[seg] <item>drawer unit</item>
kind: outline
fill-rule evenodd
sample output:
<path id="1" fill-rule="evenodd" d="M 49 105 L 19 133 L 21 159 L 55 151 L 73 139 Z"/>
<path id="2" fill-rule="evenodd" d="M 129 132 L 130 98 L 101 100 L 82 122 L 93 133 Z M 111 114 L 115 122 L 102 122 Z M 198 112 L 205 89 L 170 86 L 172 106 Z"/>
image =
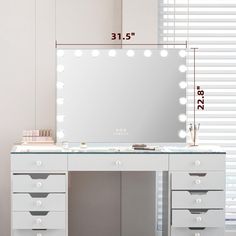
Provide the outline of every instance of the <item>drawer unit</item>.
<path id="1" fill-rule="evenodd" d="M 223 210 L 209 210 L 200 214 L 191 212 L 188 210 L 172 210 L 172 227 L 224 227 L 225 214 Z"/>
<path id="2" fill-rule="evenodd" d="M 170 170 L 175 171 L 225 171 L 225 154 L 171 154 L 170 157 Z"/>
<path id="3" fill-rule="evenodd" d="M 203 228 L 195 229 L 197 228 L 192 229 L 186 228 L 175 228 L 173 227 L 171 231 L 171 236 L 224 236 L 224 228 Z"/>
<path id="4" fill-rule="evenodd" d="M 177 209 L 199 209 L 197 208 L 204 209 L 224 209 L 225 205 L 225 192 L 223 191 L 209 191 L 203 192 L 197 191 L 172 191 L 172 208 Z"/>
<path id="5" fill-rule="evenodd" d="M 172 175 L 172 190 L 224 190 L 225 186 L 225 173 L 223 172 L 216 172 L 198 173 L 178 172 L 173 172 Z"/>
<path id="6" fill-rule="evenodd" d="M 11 165 L 12 171 L 67 171 L 67 155 L 65 154 L 46 154 L 48 155 L 42 154 L 16 154 L 11 156 Z"/>
<path id="7" fill-rule="evenodd" d="M 66 211 L 65 207 L 66 201 L 65 194 L 45 194 L 35 194 L 37 195 L 31 194 L 13 194 L 12 199 L 12 210 L 15 211 Z"/>
<path id="8" fill-rule="evenodd" d="M 13 235 L 14 236 L 66 236 L 65 230 L 14 230 Z"/>
<path id="9" fill-rule="evenodd" d="M 160 170 L 161 171 L 168 170 L 168 154 L 79 154 L 68 154 L 68 170 L 71 171 L 130 171 L 134 170 L 145 171 L 156 171 Z"/>
<path id="10" fill-rule="evenodd" d="M 65 192 L 66 190 L 66 179 L 64 174 L 59 175 L 59 174 L 52 175 L 48 175 L 46 179 L 42 179 L 39 177 L 35 178 L 33 177 L 32 179 L 31 175 L 23 174 L 18 175 L 17 173 L 17 175 L 13 175 L 12 187 L 12 191 L 16 193 L 17 192 L 29 193 L 40 192 Z"/>
<path id="11" fill-rule="evenodd" d="M 65 229 L 65 224 L 66 220 L 65 213 L 63 212 L 49 212 L 45 215 L 33 215 L 29 212 L 13 212 L 12 225 L 14 230 L 15 229 Z"/>

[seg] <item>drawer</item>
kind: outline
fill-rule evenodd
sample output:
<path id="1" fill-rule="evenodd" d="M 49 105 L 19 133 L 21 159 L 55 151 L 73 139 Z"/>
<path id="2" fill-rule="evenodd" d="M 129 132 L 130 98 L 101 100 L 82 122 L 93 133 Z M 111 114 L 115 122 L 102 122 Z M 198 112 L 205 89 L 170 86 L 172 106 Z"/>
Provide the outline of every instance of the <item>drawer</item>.
<path id="1" fill-rule="evenodd" d="M 137 171 L 159 171 L 157 170 L 163 171 L 168 170 L 168 155 L 164 154 L 106 154 L 68 154 L 68 170 L 71 171 Z"/>
<path id="2" fill-rule="evenodd" d="M 225 154 L 171 154 L 170 157 L 170 170 L 185 171 L 225 171 Z"/>
<path id="3" fill-rule="evenodd" d="M 65 211 L 65 209 L 66 199 L 65 194 L 48 194 L 44 195 L 35 193 L 37 194 L 13 194 L 12 197 L 12 210 L 15 211 Z"/>
<path id="4" fill-rule="evenodd" d="M 14 230 L 13 232 L 13 236 L 66 236 L 65 230 Z"/>
<path id="5" fill-rule="evenodd" d="M 224 190 L 225 188 L 225 173 L 223 172 L 213 172 L 203 173 L 199 174 L 199 173 L 178 172 L 173 172 L 172 175 L 172 190 Z"/>
<path id="6" fill-rule="evenodd" d="M 65 227 L 66 217 L 65 212 L 48 212 L 47 215 L 33 215 L 32 216 L 30 212 L 12 212 L 13 216 L 12 221 L 13 229 L 65 229 Z"/>
<path id="7" fill-rule="evenodd" d="M 32 178 L 31 175 L 17 175 L 13 175 L 12 186 L 13 192 L 23 192 L 27 193 L 42 192 L 65 192 L 66 188 L 66 179 L 65 175 L 48 175 L 46 179 L 40 177 L 45 177 L 43 176 L 45 175 L 41 176 L 42 175 L 38 174 L 40 175 Z"/>
<path id="8" fill-rule="evenodd" d="M 201 213 L 200 214 L 196 212 L 194 214 L 192 211 L 186 210 L 172 210 L 172 226 L 175 227 L 224 227 L 225 223 L 225 215 L 224 210 L 208 210 L 207 212 Z"/>
<path id="9" fill-rule="evenodd" d="M 224 228 L 202 228 L 198 229 L 180 228 L 176 228 L 172 227 L 171 232 L 171 236 L 223 236 L 224 234 Z"/>
<path id="10" fill-rule="evenodd" d="M 11 167 L 12 171 L 67 171 L 67 155 L 65 154 L 19 154 L 15 155 L 11 155 Z"/>
<path id="11" fill-rule="evenodd" d="M 220 209 L 220 208 L 224 209 L 225 207 L 225 192 L 223 191 L 210 191 L 204 192 L 176 191 L 172 191 L 172 208 L 181 209 L 185 208 L 190 209 L 200 208 L 209 209 Z"/>

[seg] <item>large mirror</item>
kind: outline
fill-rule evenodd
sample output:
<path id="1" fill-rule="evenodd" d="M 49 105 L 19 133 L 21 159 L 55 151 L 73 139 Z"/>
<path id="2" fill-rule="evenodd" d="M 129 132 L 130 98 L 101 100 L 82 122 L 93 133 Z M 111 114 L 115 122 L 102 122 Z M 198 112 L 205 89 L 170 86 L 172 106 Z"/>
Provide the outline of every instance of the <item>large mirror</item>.
<path id="1" fill-rule="evenodd" d="M 83 50 L 59 49 L 57 55 L 57 141 L 73 143 L 86 142 L 139 143 L 174 142 L 182 142 L 184 137 L 180 131 L 185 129 L 185 89 L 186 85 L 185 78 L 186 63 L 185 61 L 184 52 L 175 49 L 165 50 L 125 50 L 123 49 L 111 50 L 104 49 L 100 50 Z"/>

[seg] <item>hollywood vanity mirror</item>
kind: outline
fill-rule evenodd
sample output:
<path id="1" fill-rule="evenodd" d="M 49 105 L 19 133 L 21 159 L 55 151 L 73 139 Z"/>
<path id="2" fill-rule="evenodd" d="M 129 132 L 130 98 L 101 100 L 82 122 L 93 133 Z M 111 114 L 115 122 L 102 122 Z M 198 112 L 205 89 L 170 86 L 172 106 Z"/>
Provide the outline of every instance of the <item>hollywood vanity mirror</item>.
<path id="1" fill-rule="evenodd" d="M 185 129 L 185 104 L 186 98 L 185 51 L 177 50 L 126 50 L 122 49 L 112 50 L 103 49 L 99 50 L 58 49 L 57 54 L 57 143 L 67 142 L 72 147 L 79 147 L 81 142 L 86 142 L 88 148 L 101 145 L 104 152 L 109 145 L 127 145 L 131 143 L 153 143 L 184 142 L 184 136 L 181 131 Z M 89 236 L 93 235 L 100 236 L 128 236 L 132 235 L 139 236 L 155 236 L 157 231 L 161 229 L 160 217 L 161 213 L 161 204 L 158 200 L 162 178 L 160 173 L 151 171 L 147 172 L 123 172 L 118 171 L 112 172 L 97 171 L 89 172 L 84 172 L 71 171 L 69 177 L 69 236 Z"/>
<path id="2" fill-rule="evenodd" d="M 181 130 L 185 130 L 185 119 L 183 114 L 185 114 L 185 98 L 186 78 L 185 74 L 186 66 L 185 51 L 181 50 L 126 50 L 122 49 L 114 50 L 66 50 L 58 49 L 57 54 L 57 133 L 58 142 L 80 143 L 81 142 L 126 143 L 183 142 L 183 136 Z"/>

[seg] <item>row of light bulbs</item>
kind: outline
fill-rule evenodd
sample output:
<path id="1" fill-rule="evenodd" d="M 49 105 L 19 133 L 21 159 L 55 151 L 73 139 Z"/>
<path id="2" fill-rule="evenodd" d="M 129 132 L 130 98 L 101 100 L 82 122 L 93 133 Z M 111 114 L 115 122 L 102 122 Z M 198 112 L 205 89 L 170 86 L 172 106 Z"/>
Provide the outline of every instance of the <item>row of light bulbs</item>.
<path id="1" fill-rule="evenodd" d="M 116 57 L 117 53 L 117 50 L 112 49 L 108 51 L 108 56 L 112 57 Z M 153 53 L 152 50 L 144 50 L 143 54 L 144 54 L 145 57 L 151 57 Z M 98 57 L 100 55 L 100 51 L 98 50 L 92 50 L 91 52 L 91 56 L 94 57 Z M 126 55 L 129 57 L 134 57 L 135 55 L 135 50 L 127 50 Z M 80 57 L 83 56 L 83 51 L 81 50 L 75 50 L 74 54 L 76 57 Z M 160 56 L 163 57 L 167 57 L 168 55 L 168 51 L 164 49 L 162 50 L 160 50 Z M 64 50 L 57 50 L 57 56 L 59 57 L 63 57 L 65 53 Z M 186 57 L 186 51 L 184 50 L 180 50 L 179 52 L 179 56 L 183 58 Z"/>

